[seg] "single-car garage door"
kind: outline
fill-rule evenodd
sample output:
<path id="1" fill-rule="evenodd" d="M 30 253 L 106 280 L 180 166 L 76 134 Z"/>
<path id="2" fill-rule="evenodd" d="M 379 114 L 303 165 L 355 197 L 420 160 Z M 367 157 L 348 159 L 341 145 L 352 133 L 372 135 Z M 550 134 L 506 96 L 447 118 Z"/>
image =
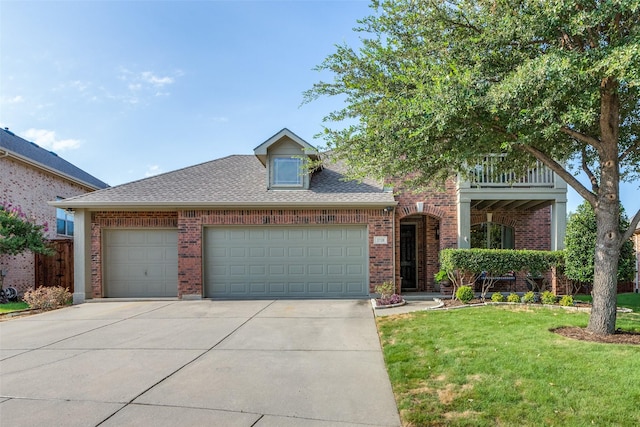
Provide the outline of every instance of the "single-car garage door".
<path id="1" fill-rule="evenodd" d="M 326 298 L 363 297 L 368 295 L 368 239 L 366 226 L 325 226 L 321 227 L 265 226 L 249 227 L 212 227 L 205 229 L 205 296 L 217 298 L 266 298 L 281 297 Z"/>
<path id="2" fill-rule="evenodd" d="M 176 297 L 178 280 L 177 230 L 117 230 L 105 230 L 104 235 L 104 292 L 106 297 L 121 298 L 152 297 Z"/>

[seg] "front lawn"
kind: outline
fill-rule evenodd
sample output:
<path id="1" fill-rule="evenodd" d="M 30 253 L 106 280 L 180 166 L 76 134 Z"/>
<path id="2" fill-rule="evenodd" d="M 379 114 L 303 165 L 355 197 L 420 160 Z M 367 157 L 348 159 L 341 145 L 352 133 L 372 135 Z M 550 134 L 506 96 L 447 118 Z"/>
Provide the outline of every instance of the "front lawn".
<path id="1" fill-rule="evenodd" d="M 438 425 L 457 426 L 508 425 L 529 426 L 640 425 L 640 346 L 603 344 L 571 340 L 549 331 L 561 326 L 586 326 L 589 314 L 555 309 L 523 307 L 488 306 L 480 308 L 425 312 L 377 318 L 386 363 L 404 426 Z M 618 314 L 618 327 L 640 332 L 640 314 Z"/>
<path id="2" fill-rule="evenodd" d="M 0 304 L 0 314 L 5 313 L 22 310 L 28 309 L 29 307 L 27 303 L 23 302 L 11 302 L 4 304 Z"/>
<path id="3" fill-rule="evenodd" d="M 630 308 L 635 312 L 640 312 L 640 294 L 636 293 L 625 293 L 617 295 L 617 305 L 620 307 Z M 583 301 L 592 302 L 592 295 L 576 295 L 575 298 L 579 300 Z"/>

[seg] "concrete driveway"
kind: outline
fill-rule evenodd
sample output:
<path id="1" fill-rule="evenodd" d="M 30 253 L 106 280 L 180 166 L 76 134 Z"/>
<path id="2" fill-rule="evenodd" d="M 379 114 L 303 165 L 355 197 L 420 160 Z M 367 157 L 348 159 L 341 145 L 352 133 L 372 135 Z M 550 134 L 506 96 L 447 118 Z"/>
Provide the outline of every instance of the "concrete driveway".
<path id="1" fill-rule="evenodd" d="M 0 322 L 0 425 L 14 426 L 175 426 L 363 426 L 400 426 L 400 421 L 383 359 L 369 300 L 322 300 L 205 301 L 167 301 L 91 302 L 37 315 Z"/>

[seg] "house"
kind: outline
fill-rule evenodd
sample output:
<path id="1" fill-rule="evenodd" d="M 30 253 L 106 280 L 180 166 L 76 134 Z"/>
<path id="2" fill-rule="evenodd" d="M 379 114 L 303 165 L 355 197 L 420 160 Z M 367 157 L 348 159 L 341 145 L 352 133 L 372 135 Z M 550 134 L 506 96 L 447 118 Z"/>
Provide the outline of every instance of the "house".
<path id="1" fill-rule="evenodd" d="M 61 158 L 54 153 L 22 138 L 5 128 L 0 130 L 0 204 L 19 206 L 28 217 L 33 217 L 38 224 L 48 224 L 46 236 L 50 239 L 72 239 L 74 232 L 74 219 L 71 213 L 63 209 L 50 206 L 48 201 L 67 198 L 108 187 L 105 183 Z M 0 255 L 0 271 L 4 275 L 3 286 L 14 287 L 20 294 L 34 288 L 35 278 L 34 256 L 31 252 L 16 256 Z"/>
<path id="2" fill-rule="evenodd" d="M 307 159 L 316 165 L 320 155 L 315 148 L 286 128 L 256 147 L 253 155 L 235 155 L 53 203 L 56 207 L 74 210 L 76 303 L 88 298 L 118 297 L 239 298 L 274 298 L 283 297 L 322 298 L 367 297 L 375 285 L 389 280 L 402 285 L 402 292 L 433 290 L 440 248 L 473 246 L 539 249 L 561 248 L 566 216 L 566 185 L 541 165 L 525 179 L 507 183 L 504 176 L 471 184 L 452 179 L 444 192 L 412 193 L 371 180 L 360 182 L 345 180 L 341 164 L 327 161 L 320 167 L 309 168 Z"/>

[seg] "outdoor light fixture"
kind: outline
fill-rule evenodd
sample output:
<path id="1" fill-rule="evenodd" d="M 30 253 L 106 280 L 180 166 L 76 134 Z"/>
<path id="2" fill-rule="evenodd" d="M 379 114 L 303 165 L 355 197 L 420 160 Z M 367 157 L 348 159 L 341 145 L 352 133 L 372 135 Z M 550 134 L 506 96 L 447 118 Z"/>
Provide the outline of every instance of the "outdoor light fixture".
<path id="1" fill-rule="evenodd" d="M 493 214 L 492 212 L 487 212 L 486 216 L 487 220 L 487 223 L 491 223 L 492 222 Z"/>
<path id="2" fill-rule="evenodd" d="M 416 202 L 416 209 L 418 213 L 422 213 L 424 209 L 424 202 L 420 201 L 418 202 Z"/>

